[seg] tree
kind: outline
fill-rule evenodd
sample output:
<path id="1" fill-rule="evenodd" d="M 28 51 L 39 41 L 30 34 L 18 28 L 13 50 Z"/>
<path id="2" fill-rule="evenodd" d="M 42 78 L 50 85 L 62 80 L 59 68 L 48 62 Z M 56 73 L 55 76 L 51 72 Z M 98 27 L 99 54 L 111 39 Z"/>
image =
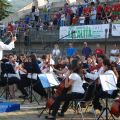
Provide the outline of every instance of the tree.
<path id="1" fill-rule="evenodd" d="M 10 13 L 9 9 L 11 6 L 11 4 L 6 0 L 0 0 L 0 20 L 1 20 L 8 16 L 11 12 Z"/>

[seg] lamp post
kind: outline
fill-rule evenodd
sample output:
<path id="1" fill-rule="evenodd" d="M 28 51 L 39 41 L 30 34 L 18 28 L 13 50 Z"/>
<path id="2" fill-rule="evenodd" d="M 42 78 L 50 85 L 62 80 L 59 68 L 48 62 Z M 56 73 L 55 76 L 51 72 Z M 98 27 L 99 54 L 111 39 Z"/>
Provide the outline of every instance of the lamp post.
<path id="1" fill-rule="evenodd" d="M 105 55 L 107 52 L 107 37 L 108 29 L 106 27 L 105 32 Z"/>

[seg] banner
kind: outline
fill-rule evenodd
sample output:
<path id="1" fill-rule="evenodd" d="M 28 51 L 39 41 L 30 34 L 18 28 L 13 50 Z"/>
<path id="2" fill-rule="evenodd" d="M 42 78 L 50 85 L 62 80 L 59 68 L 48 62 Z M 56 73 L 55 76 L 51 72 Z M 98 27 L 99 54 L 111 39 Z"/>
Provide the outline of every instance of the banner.
<path id="1" fill-rule="evenodd" d="M 120 24 L 112 24 L 112 36 L 120 36 Z"/>
<path id="2" fill-rule="evenodd" d="M 100 25 L 91 25 L 75 26 L 66 26 L 60 27 L 59 39 L 61 40 L 64 39 L 101 39 L 106 37 L 107 39 L 109 35 L 109 24 L 102 24 Z M 107 35 L 106 36 L 105 31 L 107 31 Z"/>

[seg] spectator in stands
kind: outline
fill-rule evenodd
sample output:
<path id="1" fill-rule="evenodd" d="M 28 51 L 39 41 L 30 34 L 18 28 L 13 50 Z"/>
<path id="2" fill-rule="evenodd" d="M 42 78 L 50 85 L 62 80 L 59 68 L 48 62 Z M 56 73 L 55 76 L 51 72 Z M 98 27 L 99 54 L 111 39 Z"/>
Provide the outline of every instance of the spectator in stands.
<path id="1" fill-rule="evenodd" d="M 60 23 L 61 26 L 65 26 L 65 15 L 62 11 Z"/>
<path id="2" fill-rule="evenodd" d="M 66 18 L 65 22 L 66 20 L 66 25 L 69 26 L 70 24 L 70 19 L 71 17 L 69 13 L 67 13 Z"/>
<path id="3" fill-rule="evenodd" d="M 71 43 L 69 43 L 69 47 L 67 49 L 66 53 L 67 57 L 73 57 L 77 51 L 77 49 L 73 47 L 73 44 Z"/>
<path id="4" fill-rule="evenodd" d="M 97 11 L 97 22 L 100 23 L 101 23 L 101 18 L 102 20 L 101 16 L 102 18 L 102 6 L 100 2 L 98 2 Z"/>
<path id="5" fill-rule="evenodd" d="M 77 10 L 79 18 L 81 16 L 83 12 L 83 7 L 81 3 L 78 7 L 78 10 Z"/>
<path id="6" fill-rule="evenodd" d="M 26 15 L 25 19 L 25 23 L 28 24 L 29 24 L 30 20 L 30 19 L 29 15 Z"/>
<path id="7" fill-rule="evenodd" d="M 92 51 L 90 47 L 89 49 L 87 42 L 84 42 L 83 44 L 82 55 L 86 57 L 86 58 L 90 56 L 92 53 Z"/>
<path id="8" fill-rule="evenodd" d="M 47 2 L 46 6 L 48 14 L 49 14 L 52 4 L 52 2 L 51 4 L 49 0 L 47 0 Z"/>
<path id="9" fill-rule="evenodd" d="M 8 32 L 12 32 L 12 34 L 14 29 L 12 23 L 10 23 L 12 22 L 8 23 L 7 30 Z"/>
<path id="10" fill-rule="evenodd" d="M 114 19 L 113 23 L 118 24 L 120 24 L 120 19 L 118 15 L 115 20 Z"/>
<path id="11" fill-rule="evenodd" d="M 82 13 L 81 16 L 79 18 L 79 25 L 84 25 L 85 23 L 85 17 Z"/>
<path id="12" fill-rule="evenodd" d="M 29 29 L 26 29 L 24 33 L 24 44 L 26 47 L 30 45 L 29 34 Z"/>
<path id="13" fill-rule="evenodd" d="M 74 16 L 72 19 L 72 25 L 77 25 L 78 21 L 78 18 L 75 13 Z"/>
<path id="14" fill-rule="evenodd" d="M 85 25 L 89 25 L 90 21 L 90 16 L 91 10 L 89 6 L 85 11 L 84 16 L 85 14 Z"/>
<path id="15" fill-rule="evenodd" d="M 35 21 L 38 22 L 39 20 L 39 11 L 38 7 L 35 11 Z"/>
<path id="16" fill-rule="evenodd" d="M 119 53 L 119 49 L 118 49 L 116 44 L 114 44 L 112 49 L 110 51 L 110 61 L 115 62 L 116 62 L 116 61 L 118 57 L 120 52 Z"/>
<path id="17" fill-rule="evenodd" d="M 104 12 L 107 13 L 109 12 L 109 7 L 105 2 L 103 9 L 104 7 Z"/>
<path id="18" fill-rule="evenodd" d="M 0 24 L 0 37 L 2 37 L 5 32 L 6 27 L 5 26 L 1 21 Z"/>
<path id="19" fill-rule="evenodd" d="M 74 4 L 71 8 L 71 10 L 73 14 L 77 14 L 77 6 L 75 5 Z"/>
<path id="20" fill-rule="evenodd" d="M 112 21 L 112 10 L 109 9 L 107 15 L 107 19 L 106 23 L 111 23 Z"/>
<path id="21" fill-rule="evenodd" d="M 97 12 L 95 7 L 92 7 L 90 17 L 90 24 L 96 24 L 96 16 Z"/>
<path id="22" fill-rule="evenodd" d="M 100 44 L 96 44 L 96 47 L 94 52 L 96 56 L 104 54 L 104 50 L 101 48 Z"/>

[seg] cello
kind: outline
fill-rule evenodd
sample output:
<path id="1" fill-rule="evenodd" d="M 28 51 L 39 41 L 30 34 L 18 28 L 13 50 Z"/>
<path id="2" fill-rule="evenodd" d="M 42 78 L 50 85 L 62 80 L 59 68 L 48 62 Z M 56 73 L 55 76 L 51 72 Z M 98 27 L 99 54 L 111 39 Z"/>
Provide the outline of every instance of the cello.
<path id="1" fill-rule="evenodd" d="M 68 79 L 70 78 L 68 78 L 71 72 L 69 70 L 69 74 L 67 76 L 60 84 L 56 89 L 56 91 L 54 95 L 55 96 L 53 96 L 50 98 L 48 100 L 46 104 L 47 105 L 45 106 L 51 110 L 56 98 L 57 97 L 61 95 L 66 94 L 69 89 L 70 88 L 65 88 L 65 80 Z"/>
<path id="2" fill-rule="evenodd" d="M 111 108 L 111 112 L 110 110 L 111 114 L 112 114 L 116 117 L 118 118 L 120 115 L 120 97 L 114 101 Z"/>

